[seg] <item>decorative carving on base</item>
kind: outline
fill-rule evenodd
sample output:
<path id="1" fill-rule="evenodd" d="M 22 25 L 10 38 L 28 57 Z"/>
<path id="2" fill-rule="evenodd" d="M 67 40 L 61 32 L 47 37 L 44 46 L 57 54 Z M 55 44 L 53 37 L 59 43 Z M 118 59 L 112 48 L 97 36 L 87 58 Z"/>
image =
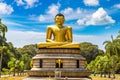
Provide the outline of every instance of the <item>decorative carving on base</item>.
<path id="1" fill-rule="evenodd" d="M 72 49 L 68 48 L 41 48 L 36 50 L 37 54 L 44 54 L 48 53 L 51 54 L 49 53 L 55 54 L 59 54 L 57 53 L 61 54 L 65 54 L 69 53 L 74 54 L 80 54 L 80 49 L 78 48 L 70 48 Z"/>

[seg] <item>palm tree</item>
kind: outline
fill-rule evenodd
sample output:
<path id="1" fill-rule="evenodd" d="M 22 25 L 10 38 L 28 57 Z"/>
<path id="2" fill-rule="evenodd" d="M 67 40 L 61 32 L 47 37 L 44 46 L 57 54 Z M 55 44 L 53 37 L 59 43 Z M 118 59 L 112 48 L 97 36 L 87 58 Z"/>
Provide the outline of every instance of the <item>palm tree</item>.
<path id="1" fill-rule="evenodd" d="M 3 25 L 0 18 L 0 46 L 2 46 L 4 50 L 5 45 L 4 47 L 6 41 L 5 34 L 8 30 L 7 27 L 6 25 L 5 27 L 4 23 Z M 4 51 L 2 50 L 1 49 L 1 53 L 0 66 L 0 76 L 1 78 L 1 73 L 2 63 L 2 59 Z"/>
<path id="2" fill-rule="evenodd" d="M 17 66 L 16 62 L 17 64 L 17 60 L 13 57 L 11 57 L 10 61 L 8 63 L 8 67 L 10 68 L 10 72 L 13 72 L 13 76 L 15 76 L 15 71 Z"/>
<path id="3" fill-rule="evenodd" d="M 8 30 L 6 25 L 2 24 L 1 19 L 0 20 L 0 34 L 4 40 L 5 38 L 6 40 L 5 35 L 5 34 Z"/>
<path id="4" fill-rule="evenodd" d="M 95 66 L 97 66 L 97 70 L 100 72 L 100 76 L 101 78 L 104 71 L 104 56 L 97 56 L 95 60 L 96 62 Z"/>
<path id="5" fill-rule="evenodd" d="M 112 66 L 113 72 L 113 76 L 115 79 L 115 67 L 117 66 L 114 66 L 115 60 L 115 55 L 120 56 L 120 40 L 118 39 L 113 39 L 113 36 L 111 36 L 112 41 L 106 41 L 102 44 L 107 44 L 105 46 L 106 52 L 107 54 L 105 55 L 110 55 L 112 58 L 112 63 L 113 65 Z"/>
<path id="6" fill-rule="evenodd" d="M 118 54 L 119 52 L 118 56 L 120 56 L 120 31 L 117 33 L 119 33 L 116 39 L 117 43 L 119 46 L 118 45 L 119 50 L 118 48 Z"/>
<path id="7" fill-rule="evenodd" d="M 96 66 L 94 65 L 96 64 L 95 60 L 92 60 L 87 66 L 87 70 L 89 70 L 93 72 L 94 76 L 96 76 L 97 70 Z"/>
<path id="8" fill-rule="evenodd" d="M 108 56 L 105 55 L 103 59 L 104 63 L 103 65 L 104 69 L 104 73 L 105 73 L 104 77 L 106 77 L 106 71 L 108 74 L 108 78 L 112 77 L 110 75 L 110 73 L 112 65 L 112 58 Z"/>
<path id="9" fill-rule="evenodd" d="M 117 39 L 120 39 L 120 31 L 117 33 L 119 33 L 117 37 Z"/>

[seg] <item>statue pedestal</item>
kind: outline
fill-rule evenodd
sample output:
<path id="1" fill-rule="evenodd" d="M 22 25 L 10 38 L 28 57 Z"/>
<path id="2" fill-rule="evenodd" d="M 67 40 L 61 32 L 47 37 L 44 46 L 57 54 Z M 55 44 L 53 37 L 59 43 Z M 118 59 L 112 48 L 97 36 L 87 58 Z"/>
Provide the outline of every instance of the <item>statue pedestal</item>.
<path id="1" fill-rule="evenodd" d="M 46 77 L 50 76 L 54 77 L 56 72 L 61 72 L 60 75 L 62 77 L 88 77 L 91 73 L 92 72 L 88 71 L 85 69 L 86 65 L 86 59 L 82 56 L 80 54 L 80 49 L 76 48 L 70 48 L 72 49 L 68 48 L 69 49 L 65 48 L 62 49 L 58 48 L 46 48 L 42 49 L 38 49 L 36 56 L 35 55 L 32 59 L 33 63 L 33 67 L 32 69 L 27 71 L 28 75 L 32 77 Z"/>

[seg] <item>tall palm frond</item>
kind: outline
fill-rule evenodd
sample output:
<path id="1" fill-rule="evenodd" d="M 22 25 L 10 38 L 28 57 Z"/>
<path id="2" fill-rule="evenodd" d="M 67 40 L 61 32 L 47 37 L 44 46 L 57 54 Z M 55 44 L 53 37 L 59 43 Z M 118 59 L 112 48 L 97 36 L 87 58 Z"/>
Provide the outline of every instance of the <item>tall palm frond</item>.
<path id="1" fill-rule="evenodd" d="M 6 25 L 2 24 L 1 19 L 0 20 L 0 45 L 4 45 L 5 41 L 6 41 L 5 34 L 8 30 Z"/>
<path id="2" fill-rule="evenodd" d="M 5 33 L 8 31 L 7 26 L 3 25 L 5 24 L 0 24 L 0 33 L 3 35 L 0 35 L 4 38 L 2 39 L 5 39 Z"/>

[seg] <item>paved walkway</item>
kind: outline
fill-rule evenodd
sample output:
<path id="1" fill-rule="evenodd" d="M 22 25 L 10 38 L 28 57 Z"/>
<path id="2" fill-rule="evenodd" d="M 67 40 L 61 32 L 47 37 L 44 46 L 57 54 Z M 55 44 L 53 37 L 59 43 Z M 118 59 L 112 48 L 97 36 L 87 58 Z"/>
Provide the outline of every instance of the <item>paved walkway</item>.
<path id="1" fill-rule="evenodd" d="M 28 77 L 22 80 L 92 80 L 89 78 L 66 78 L 68 77 L 64 78 L 61 78 L 57 79 L 46 77 Z"/>

